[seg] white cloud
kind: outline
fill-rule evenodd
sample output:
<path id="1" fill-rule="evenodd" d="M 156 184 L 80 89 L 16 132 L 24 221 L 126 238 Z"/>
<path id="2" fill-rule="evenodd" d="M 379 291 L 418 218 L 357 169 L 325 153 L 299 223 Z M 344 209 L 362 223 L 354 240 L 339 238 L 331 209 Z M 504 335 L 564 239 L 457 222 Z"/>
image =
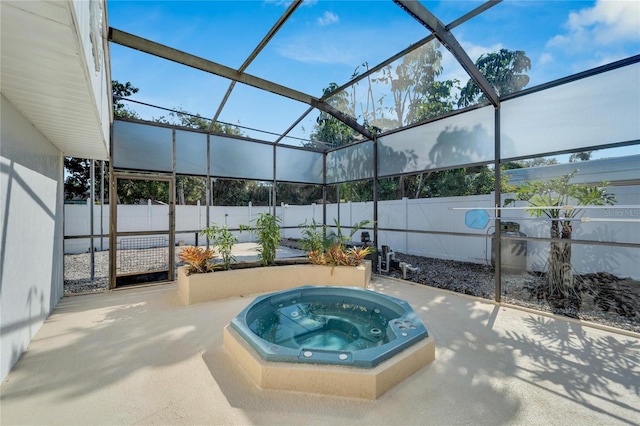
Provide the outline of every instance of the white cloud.
<path id="1" fill-rule="evenodd" d="M 538 60 L 538 61 L 540 65 L 544 65 L 550 63 L 551 63 L 555 60 L 552 54 L 546 53 L 542 53 L 544 54 L 541 54 Z"/>
<path id="2" fill-rule="evenodd" d="M 478 45 L 472 43 L 466 42 L 461 42 L 462 46 L 469 56 L 474 63 L 475 63 L 480 56 L 488 53 L 497 52 L 505 47 L 501 43 L 497 43 L 490 46 L 486 46 Z"/>
<path id="3" fill-rule="evenodd" d="M 339 21 L 339 17 L 335 14 L 329 11 L 325 11 L 323 15 L 317 19 L 318 24 L 321 26 L 325 26 L 330 25 Z"/>
<path id="4" fill-rule="evenodd" d="M 264 0 L 266 4 L 275 4 L 273 5 L 280 6 L 288 7 L 294 2 L 291 0 Z M 302 2 L 301 6 L 312 6 L 316 4 L 318 0 L 306 0 Z"/>
<path id="5" fill-rule="evenodd" d="M 303 63 L 337 64 L 346 66 L 351 69 L 372 56 L 383 42 L 378 39 L 375 30 L 369 29 L 358 29 L 351 27 L 346 28 L 337 26 L 335 27 L 322 27 L 307 31 L 300 32 L 294 35 L 276 40 L 272 43 L 277 53 L 282 56 Z M 361 43 L 362 40 L 378 40 L 379 44 L 371 43 Z M 354 40 L 354 43 L 345 43 L 344 40 Z"/>
<path id="6" fill-rule="evenodd" d="M 618 43 L 640 41 L 640 2 L 633 0 L 598 0 L 595 6 L 571 12 L 565 24 L 567 32 L 563 34 L 559 34 L 550 39 L 547 43 L 549 47 L 568 47 L 574 49 L 578 49 L 595 45 L 602 46 L 612 46 Z"/>
<path id="7" fill-rule="evenodd" d="M 354 63 L 358 63 L 360 59 L 358 53 L 355 49 L 346 49 L 338 43 L 334 43 L 330 40 L 315 40 L 310 37 L 298 37 L 296 38 L 288 39 L 286 43 L 278 43 L 275 48 L 279 54 L 287 58 L 304 63 L 343 64 L 351 67 Z"/>
<path id="8" fill-rule="evenodd" d="M 293 2 L 290 0 L 265 0 L 265 3 L 268 4 L 272 4 L 278 6 L 282 6 L 287 7 Z"/>

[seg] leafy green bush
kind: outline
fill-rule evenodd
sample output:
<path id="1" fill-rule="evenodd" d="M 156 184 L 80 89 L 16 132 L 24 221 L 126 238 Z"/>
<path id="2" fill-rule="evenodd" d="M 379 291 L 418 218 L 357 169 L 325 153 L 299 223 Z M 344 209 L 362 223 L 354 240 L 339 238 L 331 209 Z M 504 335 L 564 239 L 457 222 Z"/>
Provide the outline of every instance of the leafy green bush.
<path id="1" fill-rule="evenodd" d="M 360 229 L 372 223 L 371 221 L 365 220 L 352 227 L 349 235 L 344 234 L 338 221 L 334 219 L 335 226 L 336 230 L 331 230 L 325 237 L 326 227 L 316 224 L 315 220 L 309 225 L 304 224 L 303 235 L 301 242 L 302 248 L 308 252 L 308 256 L 311 263 L 320 265 L 341 266 L 357 266 L 361 264 L 367 255 L 375 251 L 374 247 L 360 247 L 346 248 L 346 245 Z"/>
<path id="2" fill-rule="evenodd" d="M 257 234 L 259 247 L 258 250 L 258 257 L 264 266 L 275 264 L 276 252 L 281 240 L 280 231 L 280 218 L 268 213 L 260 213 L 260 215 L 253 227 L 244 225 L 239 226 L 241 231 L 246 230 Z"/>
<path id="3" fill-rule="evenodd" d="M 298 226 L 303 227 L 302 233 L 302 237 L 300 240 L 301 248 L 307 252 L 324 251 L 325 247 L 325 238 L 326 226 L 318 224 L 314 218 L 309 225 L 306 221 Z"/>
<path id="4" fill-rule="evenodd" d="M 217 249 L 222 259 L 222 268 L 225 270 L 229 269 L 232 262 L 236 262 L 235 258 L 232 254 L 232 247 L 239 241 L 226 226 L 222 227 L 213 224 L 205 228 L 200 233 L 201 235 L 206 236 Z"/>

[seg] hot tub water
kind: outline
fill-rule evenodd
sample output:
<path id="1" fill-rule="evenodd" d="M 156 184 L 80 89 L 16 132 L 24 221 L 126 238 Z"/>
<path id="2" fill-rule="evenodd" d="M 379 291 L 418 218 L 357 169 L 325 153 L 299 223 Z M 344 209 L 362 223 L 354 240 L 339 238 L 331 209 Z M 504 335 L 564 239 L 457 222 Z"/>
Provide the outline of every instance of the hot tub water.
<path id="1" fill-rule="evenodd" d="M 230 324 L 265 360 L 289 362 L 309 362 L 323 364 L 339 364 L 367 368 L 372 368 L 397 353 L 428 336 L 427 330 L 406 301 L 359 288 L 305 286 L 259 297 L 236 317 Z"/>

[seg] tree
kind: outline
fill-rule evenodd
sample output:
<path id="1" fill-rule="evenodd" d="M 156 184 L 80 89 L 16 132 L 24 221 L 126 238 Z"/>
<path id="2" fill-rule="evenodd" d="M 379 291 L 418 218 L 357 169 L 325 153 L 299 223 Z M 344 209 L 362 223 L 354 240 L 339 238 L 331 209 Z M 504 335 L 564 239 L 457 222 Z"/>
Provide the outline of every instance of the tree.
<path id="1" fill-rule="evenodd" d="M 528 160 L 524 160 L 509 162 L 502 163 L 502 170 L 510 170 L 524 168 L 533 167 L 537 167 L 551 165 L 555 165 L 560 164 L 556 158 L 551 158 L 539 157 Z"/>
<path id="2" fill-rule="evenodd" d="M 348 144 L 356 140 L 359 135 L 355 130 L 331 115 L 325 112 L 320 112 L 316 120 L 313 131 L 310 136 L 311 143 L 305 145 L 309 147 L 323 147 L 327 144 L 334 146 L 339 146 Z M 349 98 L 347 93 L 343 91 L 328 98 L 327 103 L 332 106 L 341 111 L 350 111 L 354 108 L 349 105 Z M 330 83 L 329 86 L 323 89 L 323 96 L 333 93 L 339 86 L 335 83 Z"/>
<path id="3" fill-rule="evenodd" d="M 443 68 L 441 64 L 442 59 L 441 44 L 435 40 L 427 44 L 423 45 L 404 56 L 399 64 L 394 69 L 391 64 L 382 69 L 382 76 L 372 79 L 372 82 L 388 86 L 393 99 L 393 104 L 387 108 L 390 113 L 395 116 L 393 127 L 395 128 L 442 115 L 452 110 L 456 103 L 451 91 L 459 84 L 458 80 L 437 81 L 437 77 L 442 74 Z"/>
<path id="4" fill-rule="evenodd" d="M 312 185 L 294 184 L 278 182 L 277 185 L 277 194 L 278 202 L 284 202 L 285 204 L 298 205 L 306 205 L 314 203 L 322 199 L 322 187 L 318 185 Z"/>
<path id="5" fill-rule="evenodd" d="M 128 109 L 122 101 L 124 99 L 138 92 L 138 88 L 133 86 L 130 82 L 122 83 L 116 80 L 112 80 L 112 86 L 113 108 L 114 117 L 127 118 L 139 118 L 138 114 L 134 111 Z"/>
<path id="6" fill-rule="evenodd" d="M 551 158 L 537 157 L 539 158 L 535 158 L 528 160 L 524 160 L 520 162 L 519 163 L 525 167 L 538 167 L 543 166 L 554 165 L 559 164 L 559 163 L 556 158 Z"/>
<path id="7" fill-rule="evenodd" d="M 598 206 L 611 205 L 615 203 L 615 199 L 613 195 L 606 192 L 607 183 L 603 182 L 597 185 L 589 184 L 571 184 L 570 180 L 579 171 L 577 170 L 558 178 L 551 179 L 544 181 L 527 181 L 515 190 L 515 198 L 506 200 L 505 205 L 515 204 L 516 201 L 523 201 L 531 207 L 527 210 L 532 217 L 545 217 L 551 221 L 550 234 L 551 239 L 568 240 L 564 242 L 552 241 L 550 245 L 545 295 L 550 304 L 556 309 L 561 309 L 560 313 L 568 314 L 566 309 L 575 310 L 579 309 L 580 299 L 575 286 L 571 258 L 572 221 L 582 213 L 583 209 L 574 206 L 581 206 L 594 205 Z"/>
<path id="8" fill-rule="evenodd" d="M 395 72 L 397 79 L 392 79 L 390 72 L 387 77 L 391 83 L 391 90 L 396 104 L 395 108 L 398 119 L 397 126 L 408 125 L 440 116 L 453 110 L 456 102 L 451 90 L 459 86 L 459 80 L 452 80 L 440 81 L 436 80 L 443 70 L 441 63 L 442 55 L 439 42 L 436 40 L 424 45 L 405 56 Z M 423 173 L 418 175 L 399 177 L 397 198 L 401 198 L 415 193 L 416 199 L 423 188 L 425 177 Z M 407 115 L 403 118 L 404 101 L 407 105 Z"/>
<path id="9" fill-rule="evenodd" d="M 206 196 L 207 186 L 205 177 L 193 176 L 177 175 L 176 180 L 177 204 L 182 205 L 196 205 L 199 201 L 201 205 L 206 205 Z"/>
<path id="10" fill-rule="evenodd" d="M 495 189 L 494 171 L 484 164 L 483 166 L 471 168 L 459 168 L 427 173 L 422 188 L 418 188 L 416 194 L 416 198 L 421 197 L 429 198 L 461 196 L 489 194 Z M 508 191 L 512 189 L 508 184 L 508 176 L 502 174 L 501 191 Z"/>
<path id="11" fill-rule="evenodd" d="M 118 179 L 117 195 L 119 204 L 136 204 L 145 203 L 149 200 L 165 204 L 169 204 L 169 184 L 166 182 L 161 182 L 150 180 L 126 179 Z"/>
<path id="12" fill-rule="evenodd" d="M 456 100 L 452 93 L 459 83 L 457 80 L 438 81 L 437 77 L 442 73 L 440 43 L 436 40 L 417 49 L 404 56 L 398 65 L 384 67 L 376 78 L 367 77 L 365 102 L 359 109 L 366 126 L 372 126 L 374 130 L 395 128 L 442 115 L 452 110 L 456 104 Z M 324 141 L 340 146 L 355 140 L 358 136 L 351 128 L 321 112 L 311 139 L 320 137 Z M 357 108 L 356 84 L 349 93 L 343 91 L 332 96 L 328 99 L 335 107 L 354 116 Z M 371 199 L 370 189 L 371 185 L 364 182 L 351 182 L 340 185 L 341 195 L 353 200 Z M 401 176 L 398 182 L 379 188 L 386 198 L 391 187 L 396 188 L 398 197 L 404 196 L 404 189 L 422 181 L 422 176 Z M 415 160 L 415 154 L 386 152 L 384 158 L 398 162 L 401 168 Z M 382 93 L 390 93 L 392 100 L 391 104 L 385 104 L 385 95 L 375 100 L 374 95 L 376 85 L 380 88 Z M 334 83 L 324 90 L 325 95 L 334 92 L 338 86 Z M 357 77 L 359 66 L 351 77 Z M 361 164 L 368 159 L 358 159 Z M 365 62 L 362 67 L 369 68 Z"/>
<path id="13" fill-rule="evenodd" d="M 161 116 L 152 120 L 159 123 L 160 123 L 208 131 L 210 126 L 211 120 L 207 118 L 203 117 L 198 114 L 191 114 L 179 107 L 171 111 L 168 116 Z M 223 133 L 225 134 L 241 136 L 242 132 L 239 127 L 228 123 L 215 122 L 211 127 L 211 131 L 214 133 Z"/>
<path id="14" fill-rule="evenodd" d="M 66 200 L 80 199 L 86 199 L 86 195 L 90 189 L 90 165 L 92 160 L 69 157 L 65 157 L 64 161 L 65 173 L 64 191 Z M 128 109 L 122 101 L 127 97 L 140 91 L 129 82 L 121 83 L 116 80 L 112 80 L 112 89 L 113 109 L 114 117 L 125 118 L 139 118 L 136 112 Z M 101 176 L 96 174 L 95 178 L 96 188 L 101 188 Z M 108 187 L 108 177 L 105 176 L 105 187 Z M 104 166 L 108 169 L 108 161 Z"/>
<path id="15" fill-rule="evenodd" d="M 437 77 L 443 72 L 442 59 L 441 44 L 436 40 L 416 49 L 404 56 L 397 66 L 388 65 L 382 69 L 377 77 L 367 76 L 365 103 L 358 106 L 357 85 L 352 85 L 350 92 L 342 91 L 334 94 L 326 101 L 339 110 L 353 117 L 357 116 L 356 111 L 360 110 L 362 121 L 374 130 L 396 128 L 423 120 L 436 117 L 452 110 L 456 104 L 456 100 L 452 93 L 459 83 L 457 80 L 438 81 Z M 316 122 L 311 140 L 318 140 L 338 146 L 344 145 L 357 139 L 359 135 L 345 124 L 326 113 L 321 112 Z M 380 86 L 382 93 L 391 93 L 392 103 L 385 105 L 385 94 L 376 100 L 374 94 L 376 86 Z M 339 87 L 336 83 L 332 83 L 322 91 L 324 96 L 331 94 Z M 357 67 L 351 77 L 354 78 L 358 75 L 360 66 L 368 70 L 368 64 L 364 63 Z M 385 116 L 384 109 L 389 113 L 390 117 Z"/>
<path id="16" fill-rule="evenodd" d="M 589 161 L 591 158 L 593 151 L 580 151 L 582 152 L 577 152 L 570 155 L 569 162 L 571 163 L 581 161 Z"/>
<path id="17" fill-rule="evenodd" d="M 484 75 L 494 88 L 499 96 L 501 96 L 522 90 L 529 82 L 529 77 L 524 73 L 531 69 L 531 61 L 526 55 L 524 51 L 511 51 L 504 48 L 499 51 L 481 55 L 475 63 L 480 72 Z M 458 103 L 458 107 L 466 107 L 486 100 L 486 98 L 481 90 L 472 79 L 469 79 L 466 85 L 461 91 Z"/>
<path id="18" fill-rule="evenodd" d="M 66 177 L 64 182 L 65 200 L 84 200 L 88 198 L 87 195 L 90 190 L 90 184 L 89 180 L 90 174 L 90 165 L 92 160 L 76 158 L 74 157 L 64 157 L 64 164 Z M 96 188 L 100 188 L 101 176 L 96 172 Z"/>
<path id="19" fill-rule="evenodd" d="M 434 81 L 425 94 L 424 99 L 419 100 L 412 105 L 410 117 L 412 118 L 412 122 L 417 122 L 441 116 L 453 110 L 457 101 L 453 94 L 454 89 L 458 88 L 459 84 L 459 80 L 455 79 L 454 80 L 438 81 Z"/>

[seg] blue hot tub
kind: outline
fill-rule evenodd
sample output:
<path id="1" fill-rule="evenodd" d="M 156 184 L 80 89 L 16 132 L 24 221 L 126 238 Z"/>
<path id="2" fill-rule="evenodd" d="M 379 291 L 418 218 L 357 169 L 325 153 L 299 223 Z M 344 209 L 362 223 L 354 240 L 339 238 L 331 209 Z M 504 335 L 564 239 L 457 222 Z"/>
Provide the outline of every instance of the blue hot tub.
<path id="1" fill-rule="evenodd" d="M 360 288 L 324 286 L 306 286 L 258 297 L 231 321 L 231 325 L 266 361 L 345 365 L 363 368 L 372 368 L 406 348 L 429 336 L 427 330 L 408 303 L 402 300 Z"/>

